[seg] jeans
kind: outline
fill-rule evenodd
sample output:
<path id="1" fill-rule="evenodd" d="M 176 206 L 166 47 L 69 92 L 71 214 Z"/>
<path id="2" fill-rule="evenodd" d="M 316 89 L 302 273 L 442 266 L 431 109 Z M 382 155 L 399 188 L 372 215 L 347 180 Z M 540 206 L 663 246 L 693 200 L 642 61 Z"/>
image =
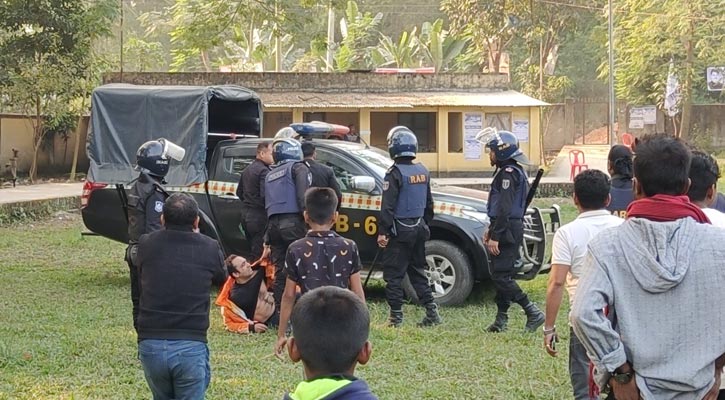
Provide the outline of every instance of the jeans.
<path id="1" fill-rule="evenodd" d="M 571 383 L 573 389 L 574 399 L 579 400 L 584 400 L 597 399 L 597 397 L 590 398 L 589 393 L 589 365 L 590 361 L 584 347 L 571 328 L 570 329 L 569 356 L 569 368 Z"/>
<path id="2" fill-rule="evenodd" d="M 203 399 L 211 377 L 208 346 L 205 342 L 185 340 L 165 340 L 147 339 L 139 342 L 139 359 L 143 367 L 145 376 L 154 400 L 190 400 Z"/>

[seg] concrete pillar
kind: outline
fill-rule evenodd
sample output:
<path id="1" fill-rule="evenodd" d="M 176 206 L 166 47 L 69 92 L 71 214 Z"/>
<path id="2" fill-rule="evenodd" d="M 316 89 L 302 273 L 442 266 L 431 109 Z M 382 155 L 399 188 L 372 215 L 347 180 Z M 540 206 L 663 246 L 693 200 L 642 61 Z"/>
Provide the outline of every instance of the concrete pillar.
<path id="1" fill-rule="evenodd" d="M 448 141 L 448 108 L 443 107 L 439 107 L 437 113 L 436 147 L 437 151 L 437 169 L 439 178 L 443 174 L 447 175 L 449 171 L 448 160 L 449 156 Z"/>
<path id="2" fill-rule="evenodd" d="M 370 113 L 370 109 L 359 109 L 359 132 L 361 139 L 367 143 L 371 143 L 371 126 Z"/>
<path id="3" fill-rule="evenodd" d="M 292 116 L 293 123 L 302 123 L 303 121 L 303 110 L 298 108 L 294 108 L 292 111 L 293 115 Z"/>
<path id="4" fill-rule="evenodd" d="M 575 125 L 574 114 L 575 116 L 575 104 L 572 98 L 566 98 L 564 107 L 565 121 L 565 131 L 570 133 L 566 139 L 565 144 L 573 144 L 576 138 Z"/>
<path id="5" fill-rule="evenodd" d="M 543 165 L 543 161 L 541 157 L 541 135 L 543 134 L 541 120 L 541 107 L 530 107 L 529 124 L 529 131 L 528 154 L 529 160 L 536 165 Z"/>

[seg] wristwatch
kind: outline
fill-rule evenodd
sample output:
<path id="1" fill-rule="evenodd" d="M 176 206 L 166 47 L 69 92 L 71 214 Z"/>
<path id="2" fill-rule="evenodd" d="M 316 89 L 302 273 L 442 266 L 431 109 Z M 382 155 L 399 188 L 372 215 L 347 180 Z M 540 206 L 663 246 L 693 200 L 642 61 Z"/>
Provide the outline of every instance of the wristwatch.
<path id="1" fill-rule="evenodd" d="M 621 367 L 616 369 L 612 372 L 611 376 L 617 383 L 622 384 L 627 384 L 631 381 L 634 374 L 634 371 L 630 368 L 632 367 L 628 367 L 626 372 L 622 372 L 620 369 Z"/>

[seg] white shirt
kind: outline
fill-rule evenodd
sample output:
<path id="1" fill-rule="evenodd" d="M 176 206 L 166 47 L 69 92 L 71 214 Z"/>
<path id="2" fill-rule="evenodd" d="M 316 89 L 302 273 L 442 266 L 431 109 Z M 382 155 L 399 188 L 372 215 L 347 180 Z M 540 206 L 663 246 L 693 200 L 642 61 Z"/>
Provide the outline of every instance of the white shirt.
<path id="1" fill-rule="evenodd" d="M 552 246 L 552 263 L 569 267 L 566 282 L 566 288 L 569 295 L 570 306 L 572 305 L 578 281 L 583 272 L 583 265 L 587 250 L 587 245 L 598 233 L 607 228 L 620 225 L 624 220 L 612 214 L 605 209 L 590 211 L 580 213 L 575 220 L 561 227 L 556 231 Z"/>
<path id="2" fill-rule="evenodd" d="M 703 208 L 702 210 L 708 218 L 713 226 L 721 228 L 725 228 L 725 214 L 715 209 L 711 208 Z"/>

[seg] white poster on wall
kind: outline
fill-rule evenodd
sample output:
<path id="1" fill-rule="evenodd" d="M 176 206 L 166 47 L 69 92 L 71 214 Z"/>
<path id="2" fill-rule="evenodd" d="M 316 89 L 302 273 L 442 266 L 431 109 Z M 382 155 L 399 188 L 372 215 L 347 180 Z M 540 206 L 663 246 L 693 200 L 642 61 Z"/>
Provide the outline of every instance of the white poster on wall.
<path id="1" fill-rule="evenodd" d="M 643 118 L 644 120 L 644 124 L 647 125 L 655 125 L 657 121 L 657 111 L 656 106 L 645 106 L 644 108 L 643 106 L 644 114 Z"/>
<path id="2" fill-rule="evenodd" d="M 464 143 L 463 145 L 464 159 L 469 160 L 480 160 L 482 153 L 482 144 L 476 140 L 476 136 L 483 128 L 483 113 L 463 113 L 463 123 Z"/>
<path id="3" fill-rule="evenodd" d="M 629 129 L 644 129 L 644 108 L 631 108 L 630 110 Z"/>
<path id="4" fill-rule="evenodd" d="M 529 142 L 529 120 L 513 120 L 512 132 L 517 138 L 521 142 Z"/>

